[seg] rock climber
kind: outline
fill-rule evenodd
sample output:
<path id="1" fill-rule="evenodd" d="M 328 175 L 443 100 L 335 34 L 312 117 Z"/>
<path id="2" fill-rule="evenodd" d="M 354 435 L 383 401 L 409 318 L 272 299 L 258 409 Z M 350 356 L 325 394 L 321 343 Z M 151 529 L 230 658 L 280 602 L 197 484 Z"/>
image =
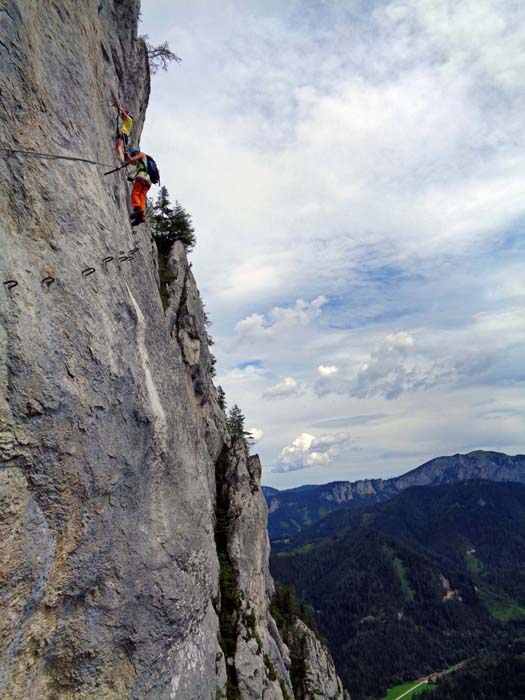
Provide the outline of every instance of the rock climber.
<path id="1" fill-rule="evenodd" d="M 148 156 L 137 148 L 133 147 L 130 150 L 125 162 L 130 165 L 135 165 L 136 169 L 133 186 L 131 194 L 131 203 L 133 207 L 133 212 L 130 218 L 133 226 L 136 226 L 145 221 L 145 214 L 147 193 L 151 186 L 151 181 L 148 169 Z"/>
<path id="2" fill-rule="evenodd" d="M 131 133 L 133 122 L 133 113 L 124 109 L 118 101 L 114 103 L 122 120 L 120 127 L 117 127 L 116 141 L 115 148 L 118 155 L 121 161 L 124 162 L 125 158 L 125 153 Z"/>

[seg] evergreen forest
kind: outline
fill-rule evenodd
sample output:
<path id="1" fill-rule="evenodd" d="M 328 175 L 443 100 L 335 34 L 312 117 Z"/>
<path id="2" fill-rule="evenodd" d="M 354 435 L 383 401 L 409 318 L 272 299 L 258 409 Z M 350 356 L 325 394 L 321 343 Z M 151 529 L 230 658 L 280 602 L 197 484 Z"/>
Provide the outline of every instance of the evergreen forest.
<path id="1" fill-rule="evenodd" d="M 390 501 L 357 511 L 337 511 L 299 534 L 298 538 L 272 556 L 272 572 L 278 581 L 290 586 L 304 605 L 313 609 L 316 625 L 329 644 L 344 684 L 354 698 L 382 698 L 389 687 L 430 673 L 502 648 L 525 631 L 525 485 L 471 481 L 435 487 L 417 487 L 408 489 Z"/>

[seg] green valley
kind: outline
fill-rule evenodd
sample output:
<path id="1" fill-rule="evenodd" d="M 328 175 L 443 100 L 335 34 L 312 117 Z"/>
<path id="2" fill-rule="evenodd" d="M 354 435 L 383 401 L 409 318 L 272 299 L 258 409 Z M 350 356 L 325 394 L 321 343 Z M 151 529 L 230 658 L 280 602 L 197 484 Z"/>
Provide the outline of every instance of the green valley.
<path id="1" fill-rule="evenodd" d="M 421 681 L 416 681 L 395 686 L 389 690 L 383 700 L 410 700 L 416 692 L 423 692 L 437 688 L 436 684 L 421 683 Z"/>
<path id="2" fill-rule="evenodd" d="M 271 566 L 275 579 L 293 588 L 298 598 L 315 611 L 315 622 L 329 645 L 342 678 L 351 695 L 359 699 L 384 697 L 387 689 L 404 683 L 407 677 L 422 678 L 441 668 L 447 668 L 460 661 L 494 651 L 516 638 L 525 628 L 525 485 L 471 481 L 434 487 L 411 487 L 391 500 L 362 509 L 335 511 L 300 533 L 272 556 Z"/>
<path id="3" fill-rule="evenodd" d="M 470 700 L 474 698 L 482 700 L 522 700 L 525 696 L 525 639 L 518 639 L 492 652 L 484 654 L 466 663 L 454 672 L 440 678 L 436 687 L 427 693 L 416 692 L 412 700 Z"/>

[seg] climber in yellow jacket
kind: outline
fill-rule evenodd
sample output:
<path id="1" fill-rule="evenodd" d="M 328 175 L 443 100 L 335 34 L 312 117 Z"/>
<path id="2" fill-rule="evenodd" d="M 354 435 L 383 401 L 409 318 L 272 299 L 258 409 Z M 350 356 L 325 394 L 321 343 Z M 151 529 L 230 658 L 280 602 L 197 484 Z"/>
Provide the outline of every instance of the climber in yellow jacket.
<path id="1" fill-rule="evenodd" d="M 115 105 L 117 108 L 122 121 L 121 125 L 117 128 L 116 143 L 116 151 L 121 161 L 125 162 L 125 153 L 130 137 L 133 124 L 133 114 L 129 111 L 124 109 L 120 103 L 116 101 Z"/>

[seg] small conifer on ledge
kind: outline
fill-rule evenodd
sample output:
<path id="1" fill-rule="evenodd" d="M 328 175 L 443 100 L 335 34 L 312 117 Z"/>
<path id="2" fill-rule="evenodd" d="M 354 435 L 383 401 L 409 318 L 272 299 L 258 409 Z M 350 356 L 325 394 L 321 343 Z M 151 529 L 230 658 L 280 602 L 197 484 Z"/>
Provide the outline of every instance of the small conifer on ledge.
<path id="1" fill-rule="evenodd" d="M 152 206 L 151 218 L 152 226 L 152 233 L 157 245 L 159 252 L 166 253 L 175 241 L 181 241 L 187 250 L 191 250 L 194 246 L 196 242 L 195 232 L 192 223 L 191 216 L 177 200 L 174 208 L 171 204 L 167 188 L 162 185 L 155 202 Z"/>

